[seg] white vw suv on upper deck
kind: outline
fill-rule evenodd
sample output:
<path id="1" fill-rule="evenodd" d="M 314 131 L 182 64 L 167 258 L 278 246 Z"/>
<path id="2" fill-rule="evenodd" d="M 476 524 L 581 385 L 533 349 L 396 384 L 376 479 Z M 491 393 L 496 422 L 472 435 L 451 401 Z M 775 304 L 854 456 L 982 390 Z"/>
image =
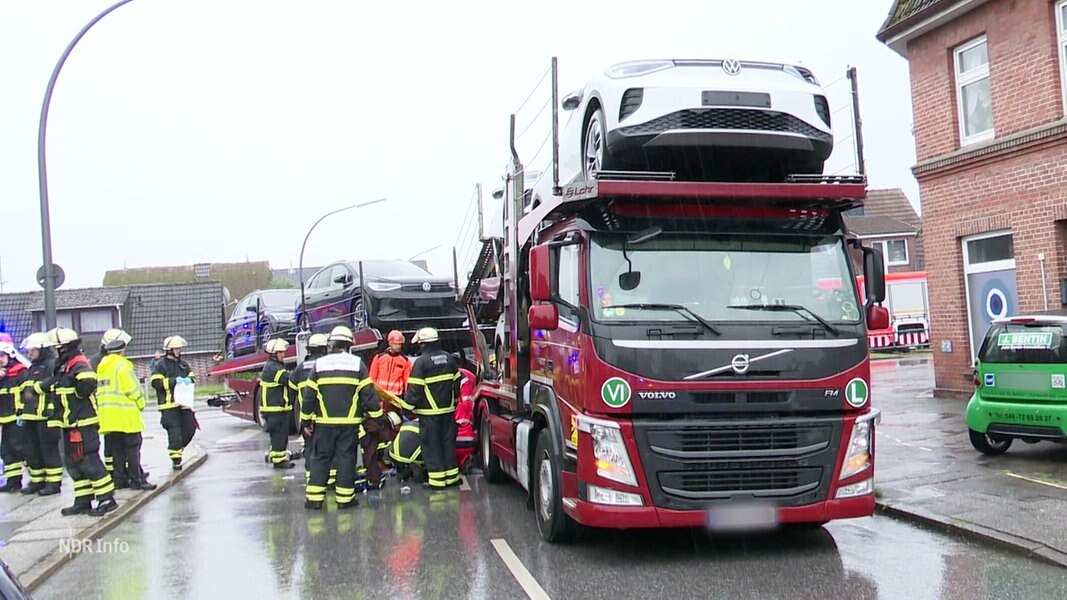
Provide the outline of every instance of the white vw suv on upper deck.
<path id="1" fill-rule="evenodd" d="M 679 180 L 780 181 L 793 174 L 820 174 L 833 146 L 829 106 L 823 90 L 810 70 L 798 65 L 717 59 L 713 60 L 641 60 L 614 65 L 562 100 L 562 108 L 568 116 L 560 132 L 560 183 L 565 184 L 576 179 L 585 179 L 597 171 L 616 170 L 674 172 Z"/>

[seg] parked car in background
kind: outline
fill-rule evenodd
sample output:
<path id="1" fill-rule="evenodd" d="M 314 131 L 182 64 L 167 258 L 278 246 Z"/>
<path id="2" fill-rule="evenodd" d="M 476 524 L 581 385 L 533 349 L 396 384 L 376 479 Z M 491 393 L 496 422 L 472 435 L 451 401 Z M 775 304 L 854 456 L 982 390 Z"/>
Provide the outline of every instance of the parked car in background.
<path id="1" fill-rule="evenodd" d="M 281 336 L 291 342 L 295 342 L 296 326 L 296 312 L 299 302 L 299 290 L 291 289 L 255 290 L 238 301 L 227 323 L 224 342 L 228 357 L 232 357 L 254 352 L 273 336 Z"/>
<path id="2" fill-rule="evenodd" d="M 363 280 L 360 280 L 360 261 L 339 261 L 326 266 L 315 274 L 305 285 L 305 314 L 299 315 L 300 328 L 317 332 L 329 332 L 334 326 L 343 325 L 358 329 L 368 327 L 379 329 L 384 334 L 393 329 L 411 333 L 423 326 L 433 326 L 441 330 L 462 329 L 466 315 L 457 301 L 454 276 L 436 276 L 419 266 L 404 260 L 364 260 L 362 265 Z"/>
<path id="3" fill-rule="evenodd" d="M 820 174 L 833 146 L 830 109 L 824 92 L 812 72 L 801 65 L 751 61 L 717 60 L 643 60 L 616 64 L 593 78 L 582 89 L 566 95 L 560 103 L 568 121 L 561 127 L 559 142 L 561 183 L 590 178 L 593 173 L 604 170 L 657 171 L 673 172 L 682 180 L 780 181 L 791 174 Z"/>

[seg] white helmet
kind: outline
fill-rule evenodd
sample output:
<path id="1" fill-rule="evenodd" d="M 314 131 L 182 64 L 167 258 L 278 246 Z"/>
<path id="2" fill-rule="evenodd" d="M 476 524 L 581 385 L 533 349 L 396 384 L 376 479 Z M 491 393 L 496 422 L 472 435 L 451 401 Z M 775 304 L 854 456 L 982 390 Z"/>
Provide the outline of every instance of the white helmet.
<path id="1" fill-rule="evenodd" d="M 329 343 L 329 339 L 327 335 L 322 333 L 317 333 L 310 336 L 307 343 L 308 348 L 323 348 L 327 347 Z"/>
<path id="2" fill-rule="evenodd" d="M 336 326 L 331 332 L 328 338 L 328 342 L 345 342 L 349 344 L 354 343 L 354 337 L 352 331 L 348 327 L 342 326 Z"/>
<path id="3" fill-rule="evenodd" d="M 27 350 L 32 349 L 38 349 L 38 350 L 49 347 L 52 345 L 47 334 L 42 332 L 31 333 L 23 342 L 23 345 Z"/>
<path id="4" fill-rule="evenodd" d="M 182 337 L 177 335 L 166 337 L 163 343 L 163 349 L 166 350 L 180 349 L 186 347 L 188 344 L 186 340 Z"/>
<path id="5" fill-rule="evenodd" d="M 289 344 L 286 340 L 279 338 L 276 338 L 269 340 L 265 346 L 265 351 L 269 354 L 274 354 L 280 352 L 284 352 L 289 348 Z"/>
<path id="6" fill-rule="evenodd" d="M 52 345 L 57 347 L 79 342 L 80 338 L 78 333 L 72 329 L 66 328 L 57 328 L 49 331 L 49 337 Z"/>
<path id="7" fill-rule="evenodd" d="M 425 327 L 418 330 L 412 339 L 412 343 L 416 344 L 421 343 L 437 342 L 439 339 L 438 331 L 434 328 L 430 327 Z"/>
<path id="8" fill-rule="evenodd" d="M 402 423 L 401 417 L 395 412 L 391 411 L 387 411 L 386 415 L 391 425 L 394 429 L 399 427 Z"/>
<path id="9" fill-rule="evenodd" d="M 0 343 L 0 354 L 4 354 L 13 359 L 16 355 L 16 349 L 14 345 L 5 341 Z"/>
<path id="10" fill-rule="evenodd" d="M 108 352 L 114 352 L 125 348 L 132 339 L 131 335 L 120 329 L 110 329 L 103 334 L 101 339 L 101 343 Z"/>

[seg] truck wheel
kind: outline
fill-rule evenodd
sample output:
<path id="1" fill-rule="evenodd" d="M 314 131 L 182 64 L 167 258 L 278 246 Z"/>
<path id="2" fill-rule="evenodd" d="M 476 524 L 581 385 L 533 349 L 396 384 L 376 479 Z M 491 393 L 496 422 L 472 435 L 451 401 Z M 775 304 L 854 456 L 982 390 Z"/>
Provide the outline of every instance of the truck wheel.
<path id="1" fill-rule="evenodd" d="M 981 453 L 993 456 L 1005 453 L 1011 445 L 1013 440 L 1011 438 L 1003 439 L 993 438 L 986 433 L 982 433 L 969 429 L 969 435 L 972 446 Z"/>
<path id="2" fill-rule="evenodd" d="M 482 415 L 479 433 L 479 442 L 481 458 L 481 465 L 485 479 L 490 483 L 501 483 L 506 481 L 506 476 L 501 467 L 499 459 L 493 455 L 492 451 L 491 434 L 491 426 L 488 408 L 482 410 Z"/>
<path id="3" fill-rule="evenodd" d="M 536 446 L 535 460 L 531 474 L 535 516 L 540 534 L 545 541 L 552 543 L 565 543 L 572 540 L 577 526 L 562 509 L 560 476 L 561 468 L 560 460 L 554 450 L 549 429 L 542 429 L 539 434 Z"/>

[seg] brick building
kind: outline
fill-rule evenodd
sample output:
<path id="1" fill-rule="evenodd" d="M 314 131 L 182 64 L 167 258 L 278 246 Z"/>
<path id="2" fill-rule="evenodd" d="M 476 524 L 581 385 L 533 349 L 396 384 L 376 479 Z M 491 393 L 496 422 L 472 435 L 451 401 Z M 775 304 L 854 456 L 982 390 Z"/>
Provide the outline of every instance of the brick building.
<path id="1" fill-rule="evenodd" d="M 941 396 L 965 396 L 973 389 L 969 372 L 976 347 L 993 317 L 1058 308 L 1066 301 L 1060 287 L 1067 278 L 1067 80 L 1067 0 L 893 0 L 889 16 L 876 37 L 909 60 L 917 163 L 912 169 L 919 183 L 931 307 L 936 393 Z"/>
<path id="2" fill-rule="evenodd" d="M 868 246 L 877 246 L 882 250 L 887 273 L 898 273 L 924 270 L 925 258 L 921 228 L 921 221 L 904 192 L 900 188 L 868 190 L 864 206 L 847 212 L 845 218 L 847 228 Z M 857 273 L 862 273 L 862 254 L 854 253 L 854 266 Z"/>

